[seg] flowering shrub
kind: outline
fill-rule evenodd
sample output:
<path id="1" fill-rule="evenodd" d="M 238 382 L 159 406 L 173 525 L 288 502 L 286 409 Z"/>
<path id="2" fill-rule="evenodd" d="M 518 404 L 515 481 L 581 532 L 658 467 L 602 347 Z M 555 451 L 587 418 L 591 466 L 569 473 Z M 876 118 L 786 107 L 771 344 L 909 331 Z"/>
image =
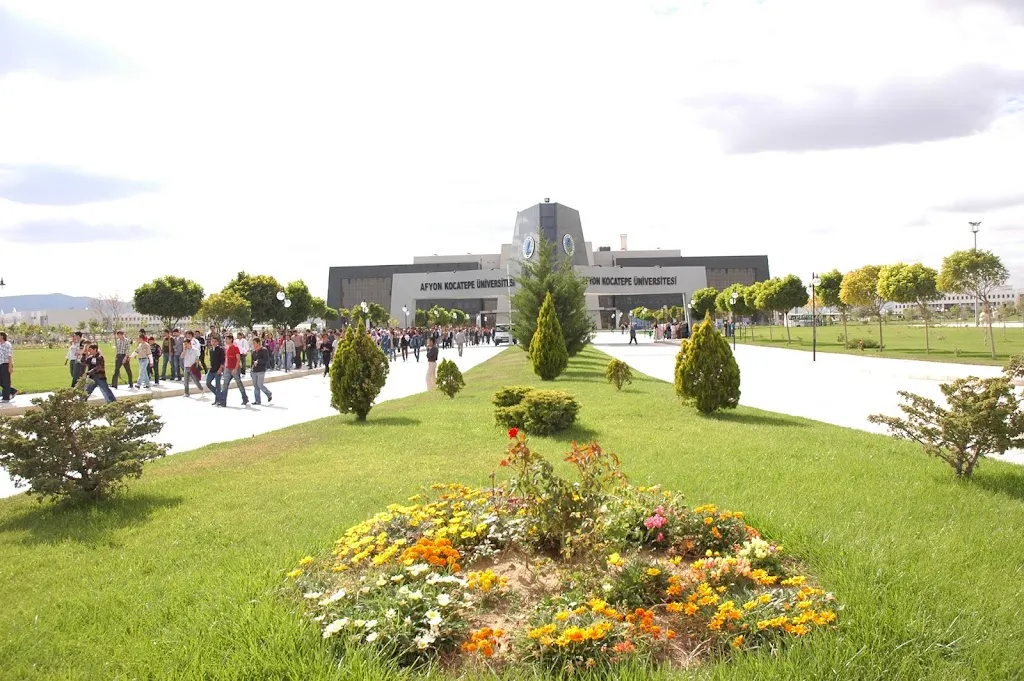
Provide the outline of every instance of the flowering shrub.
<path id="1" fill-rule="evenodd" d="M 509 482 L 478 490 L 459 485 L 438 485 L 347 530 L 329 555 L 320 560 L 308 556 L 288 573 L 324 640 L 341 655 L 353 645 L 365 646 L 406 666 L 428 663 L 482 665 L 492 672 L 500 666 L 534 666 L 556 674 L 611 673 L 624 661 L 673 663 L 702 655 L 727 655 L 741 649 L 776 648 L 789 639 L 836 626 L 839 608 L 832 596 L 801 575 L 788 576 L 782 571 L 781 549 L 744 523 L 742 514 L 707 505 L 687 508 L 681 495 L 657 487 L 634 487 L 621 472 L 618 459 L 596 444 L 574 445 L 564 459 L 577 472 L 575 481 L 557 476 L 551 463 L 530 449 L 525 434 L 513 427 L 502 464 L 514 473 Z"/>

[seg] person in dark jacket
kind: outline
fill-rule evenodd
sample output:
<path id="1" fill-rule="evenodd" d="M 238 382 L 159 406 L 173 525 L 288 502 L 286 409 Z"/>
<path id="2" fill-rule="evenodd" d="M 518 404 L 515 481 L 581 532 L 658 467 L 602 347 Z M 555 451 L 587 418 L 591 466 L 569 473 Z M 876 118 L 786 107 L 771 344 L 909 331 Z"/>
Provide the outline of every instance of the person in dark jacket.
<path id="1" fill-rule="evenodd" d="M 225 359 L 225 351 L 221 344 L 218 336 L 211 335 L 208 342 L 209 346 L 209 367 L 206 376 L 206 385 L 217 397 L 221 392 L 221 380 Z"/>
<path id="2" fill-rule="evenodd" d="M 261 393 L 266 395 L 268 403 L 272 401 L 272 394 L 265 386 L 264 381 L 266 373 L 270 360 L 269 350 L 263 346 L 261 340 L 254 334 L 252 341 L 253 362 L 251 368 L 251 374 L 254 396 L 254 404 L 258 405 L 261 404 Z"/>
<path id="3" fill-rule="evenodd" d="M 427 343 L 426 357 L 428 366 L 426 377 L 427 387 L 428 391 L 433 391 L 436 386 L 436 379 L 437 363 L 439 352 L 438 348 L 432 337 Z"/>
<path id="4" fill-rule="evenodd" d="M 333 350 L 333 345 L 329 337 L 326 333 L 322 335 L 319 347 L 321 355 L 321 361 L 324 367 L 324 372 L 323 374 L 325 377 L 329 375 L 331 358 Z"/>
<path id="5" fill-rule="evenodd" d="M 98 386 L 106 403 L 117 401 L 107 382 L 105 360 L 100 352 L 97 344 L 93 343 L 87 347 L 87 354 L 83 363 L 89 385 L 86 389 L 86 400 L 91 394 Z"/>

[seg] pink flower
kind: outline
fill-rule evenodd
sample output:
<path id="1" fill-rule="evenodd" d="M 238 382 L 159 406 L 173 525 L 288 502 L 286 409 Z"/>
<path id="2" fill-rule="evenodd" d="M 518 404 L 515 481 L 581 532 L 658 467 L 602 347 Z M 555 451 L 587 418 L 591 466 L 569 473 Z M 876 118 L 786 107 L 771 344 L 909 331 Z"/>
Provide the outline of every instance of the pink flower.
<path id="1" fill-rule="evenodd" d="M 656 538 L 657 543 L 658 542 L 662 542 L 664 539 L 664 535 L 661 533 L 659 533 Z"/>
<path id="2" fill-rule="evenodd" d="M 665 524 L 666 520 L 663 516 L 659 515 L 654 515 L 645 520 L 645 526 L 649 529 L 661 528 Z"/>

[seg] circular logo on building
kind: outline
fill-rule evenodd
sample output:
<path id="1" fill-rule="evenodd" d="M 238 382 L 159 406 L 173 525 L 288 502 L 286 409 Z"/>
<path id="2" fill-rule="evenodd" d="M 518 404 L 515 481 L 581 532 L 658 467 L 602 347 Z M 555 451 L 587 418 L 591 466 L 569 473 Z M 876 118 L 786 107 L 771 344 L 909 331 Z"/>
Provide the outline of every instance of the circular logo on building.
<path id="1" fill-rule="evenodd" d="M 533 256 L 536 249 L 536 243 L 533 236 L 527 236 L 522 243 L 522 254 L 524 258 L 528 260 Z"/>
<path id="2" fill-rule="evenodd" d="M 566 234 L 563 236 L 562 243 L 563 249 L 567 256 L 572 257 L 574 253 L 575 249 L 574 239 L 570 234 Z"/>

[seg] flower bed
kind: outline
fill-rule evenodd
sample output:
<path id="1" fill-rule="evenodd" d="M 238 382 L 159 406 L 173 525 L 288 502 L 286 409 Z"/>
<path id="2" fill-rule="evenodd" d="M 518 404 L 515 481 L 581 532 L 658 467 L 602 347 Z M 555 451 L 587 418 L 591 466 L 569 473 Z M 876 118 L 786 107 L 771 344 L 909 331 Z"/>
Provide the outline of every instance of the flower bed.
<path id="1" fill-rule="evenodd" d="M 834 597 L 794 570 L 792 560 L 743 521 L 743 514 L 705 505 L 687 508 L 681 495 L 656 487 L 629 485 L 616 457 L 603 451 L 597 443 L 581 447 L 574 443 L 565 460 L 575 466 L 580 478 L 571 482 L 555 474 L 552 464 L 530 449 L 525 435 L 512 428 L 507 453 L 501 463 L 515 472 L 510 482 L 479 490 L 459 485 L 438 485 L 349 529 L 326 558 L 305 558 L 288 574 L 305 600 L 307 613 L 340 656 L 352 645 L 371 647 L 406 666 L 436 661 L 446 665 L 531 665 L 558 673 L 588 670 L 607 673 L 624 661 L 637 659 L 688 665 L 703 656 L 732 654 L 737 649 L 775 648 L 789 639 L 836 626 L 838 609 Z"/>

